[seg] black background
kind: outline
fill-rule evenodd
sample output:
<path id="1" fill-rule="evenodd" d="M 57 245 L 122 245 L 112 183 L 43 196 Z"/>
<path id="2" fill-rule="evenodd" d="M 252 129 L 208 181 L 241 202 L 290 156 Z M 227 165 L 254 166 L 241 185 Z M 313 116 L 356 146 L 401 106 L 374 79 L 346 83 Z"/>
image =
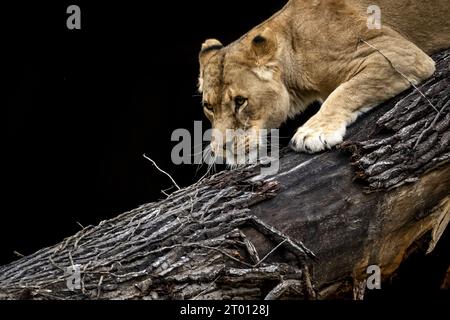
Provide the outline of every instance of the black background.
<path id="1" fill-rule="evenodd" d="M 195 120 L 203 120 L 204 130 L 210 125 L 203 115 L 197 90 L 198 65 L 197 57 L 202 41 L 213 36 L 227 45 L 280 9 L 287 0 L 200 0 L 191 1 L 91 1 L 17 2 L 13 5 L 2 5 L 2 50 L 6 55 L 2 76 L 6 78 L 6 94 L 1 97 L 2 106 L 6 106 L 6 132 L 2 150 L 2 194 L 0 228 L 0 265 L 17 259 L 14 250 L 25 256 L 39 249 L 56 243 L 79 230 L 81 225 L 95 224 L 144 203 L 164 198 L 160 190 L 171 187 L 171 182 L 142 157 L 144 152 L 173 176 L 180 186 L 186 186 L 198 180 L 204 172 L 195 165 L 174 166 L 170 158 L 172 148 L 171 135 L 176 128 L 185 128 L 192 131 Z M 415 257 L 415 267 L 408 268 L 400 286 L 406 290 L 436 289 L 439 285 L 439 273 L 433 272 L 438 265 L 441 276 L 448 261 L 449 231 L 444 246 L 439 245 L 437 258 Z M 67 6 L 77 4 L 81 9 L 81 30 L 67 30 Z M 302 119 L 297 119 L 283 128 L 290 133 Z"/>
<path id="2" fill-rule="evenodd" d="M 171 182 L 141 156 L 146 153 L 174 177 L 179 185 L 186 186 L 199 179 L 203 171 L 196 173 L 197 165 L 174 166 L 169 156 L 175 143 L 171 141 L 171 133 L 178 128 L 193 129 L 194 120 L 203 120 L 205 130 L 210 125 L 203 114 L 197 90 L 198 66 L 197 57 L 202 42 L 208 38 L 218 38 L 225 44 L 230 43 L 280 9 L 287 0 L 208 0 L 178 1 L 85 1 L 21 2 L 1 8 L 3 19 L 7 22 L 3 30 L 3 51 L 9 54 L 5 64 L 8 71 L 6 96 L 7 122 L 6 141 L 3 145 L 2 202 L 0 265 L 17 258 L 12 251 L 27 255 L 45 246 L 51 245 L 79 230 L 78 222 L 84 226 L 94 224 L 144 203 L 162 199 L 161 190 L 171 187 Z M 81 30 L 67 30 L 67 7 L 72 4 L 80 5 L 81 12 Z"/>

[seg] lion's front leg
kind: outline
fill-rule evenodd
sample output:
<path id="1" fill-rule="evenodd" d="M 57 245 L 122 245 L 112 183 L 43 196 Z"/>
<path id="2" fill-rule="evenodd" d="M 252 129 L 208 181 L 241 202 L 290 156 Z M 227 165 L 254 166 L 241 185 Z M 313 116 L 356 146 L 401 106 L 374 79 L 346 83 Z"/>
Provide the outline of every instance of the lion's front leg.
<path id="1" fill-rule="evenodd" d="M 397 62 L 403 70 L 401 74 L 393 68 L 383 55 L 377 56 L 360 72 L 355 76 L 335 89 L 324 102 L 318 113 L 298 129 L 291 141 L 291 147 L 297 151 L 313 153 L 332 148 L 343 141 L 347 126 L 356 120 L 360 114 L 396 95 L 410 87 L 411 83 L 417 83 L 431 76 L 435 70 L 433 60 L 423 53 L 416 53 L 420 60 L 414 59 L 416 63 L 407 65 L 401 63 L 401 56 Z"/>
<path id="2" fill-rule="evenodd" d="M 353 79 L 341 85 L 327 98 L 316 115 L 312 117 L 302 126 L 296 132 L 291 141 L 291 146 L 294 150 L 309 153 L 315 153 L 326 149 L 330 149 L 343 141 L 346 131 L 347 126 L 354 122 L 359 115 L 392 96 L 406 89 L 410 84 L 398 78 L 399 83 L 396 83 L 397 90 L 388 96 L 384 94 L 384 90 L 380 90 L 381 84 L 377 87 L 368 85 L 367 82 L 362 82 L 358 79 Z M 390 85 L 386 83 L 386 86 Z"/>

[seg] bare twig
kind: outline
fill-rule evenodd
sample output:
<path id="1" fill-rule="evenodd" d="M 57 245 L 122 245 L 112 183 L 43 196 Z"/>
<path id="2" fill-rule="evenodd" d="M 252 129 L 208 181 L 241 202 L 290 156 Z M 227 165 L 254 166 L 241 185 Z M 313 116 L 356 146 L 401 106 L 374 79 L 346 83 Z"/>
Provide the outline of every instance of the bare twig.
<path id="1" fill-rule="evenodd" d="M 25 256 L 17 251 L 13 251 L 13 253 L 17 256 L 21 258 L 22 257 L 23 257 Z"/>
<path id="2" fill-rule="evenodd" d="M 179 186 L 172 177 L 172 176 L 165 171 L 160 168 L 156 163 L 156 162 L 144 154 L 143 157 L 151 162 L 157 169 L 159 171 L 167 176 L 171 180 L 175 187 L 179 190 L 181 190 L 181 188 Z"/>
<path id="3" fill-rule="evenodd" d="M 101 288 L 104 277 L 105 276 L 101 275 L 98 283 L 97 290 L 97 299 L 99 299 L 101 294 Z"/>
<path id="4" fill-rule="evenodd" d="M 213 287 L 213 286 L 221 277 L 221 275 L 218 276 L 209 284 L 208 285 L 206 288 L 193 298 L 191 299 L 194 300 L 195 300 L 200 297 Z"/>
<path id="5" fill-rule="evenodd" d="M 284 280 L 270 291 L 263 300 L 277 300 L 281 298 L 285 292 L 289 290 L 293 290 L 300 294 L 302 291 L 302 282 L 298 280 Z"/>
<path id="6" fill-rule="evenodd" d="M 446 101 L 448 102 L 439 110 L 437 115 L 435 116 L 433 120 L 429 126 L 425 128 L 419 136 L 414 146 L 414 148 L 418 148 L 417 147 L 422 140 L 425 134 L 427 134 L 436 124 L 443 112 L 445 108 L 446 108 L 450 105 L 450 101 Z"/>
<path id="7" fill-rule="evenodd" d="M 271 255 L 280 247 L 286 242 L 289 240 L 287 239 L 285 239 L 276 246 L 268 253 L 258 262 L 252 267 L 257 267 L 263 262 Z"/>
<path id="8" fill-rule="evenodd" d="M 82 228 L 80 229 L 85 229 L 85 228 L 80 222 L 76 221 L 76 225 L 77 224 Z"/>

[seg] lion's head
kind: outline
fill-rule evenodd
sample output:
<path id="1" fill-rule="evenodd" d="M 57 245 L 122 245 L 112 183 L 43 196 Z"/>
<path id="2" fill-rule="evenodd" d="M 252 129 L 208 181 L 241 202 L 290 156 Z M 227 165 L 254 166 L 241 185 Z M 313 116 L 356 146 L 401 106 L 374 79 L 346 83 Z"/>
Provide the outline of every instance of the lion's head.
<path id="1" fill-rule="evenodd" d="M 199 57 L 200 63 L 199 90 L 203 96 L 203 102 L 204 112 L 212 124 L 214 131 L 211 141 L 211 150 L 215 154 L 220 156 L 226 147 L 226 155 L 234 154 L 238 148 L 244 146 L 247 153 L 251 151 L 251 147 L 258 138 L 261 129 L 278 128 L 290 115 L 290 96 L 282 78 L 282 71 L 279 58 L 281 51 L 274 33 L 267 29 L 253 35 L 249 34 L 231 45 L 224 47 L 217 39 L 210 39 L 203 43 Z M 227 138 L 226 130 L 238 130 L 242 133 Z"/>

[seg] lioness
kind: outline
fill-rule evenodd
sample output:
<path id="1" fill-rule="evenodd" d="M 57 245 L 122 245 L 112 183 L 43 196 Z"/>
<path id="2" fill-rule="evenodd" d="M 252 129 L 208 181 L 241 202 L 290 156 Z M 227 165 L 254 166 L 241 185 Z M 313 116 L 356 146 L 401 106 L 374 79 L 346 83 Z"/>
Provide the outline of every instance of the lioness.
<path id="1" fill-rule="evenodd" d="M 346 129 L 360 114 L 431 76 L 435 70 L 434 61 L 427 55 L 450 46 L 450 0 L 290 0 L 283 9 L 233 43 L 225 47 L 217 39 L 209 39 L 203 43 L 199 57 L 200 63 L 199 91 L 203 94 L 204 111 L 214 128 L 220 132 L 220 139 L 213 135 L 211 146 L 213 153 L 221 153 L 226 145 L 248 144 L 256 139 L 260 128 L 277 128 L 286 120 L 305 110 L 308 105 L 317 100 L 323 102 L 319 112 L 298 129 L 290 144 L 295 150 L 312 153 L 333 147 L 343 141 Z M 368 24 L 368 8 L 371 4 L 381 8 L 381 29 L 370 28 Z M 225 129 L 242 129 L 247 132 L 230 141 L 226 141 Z"/>

